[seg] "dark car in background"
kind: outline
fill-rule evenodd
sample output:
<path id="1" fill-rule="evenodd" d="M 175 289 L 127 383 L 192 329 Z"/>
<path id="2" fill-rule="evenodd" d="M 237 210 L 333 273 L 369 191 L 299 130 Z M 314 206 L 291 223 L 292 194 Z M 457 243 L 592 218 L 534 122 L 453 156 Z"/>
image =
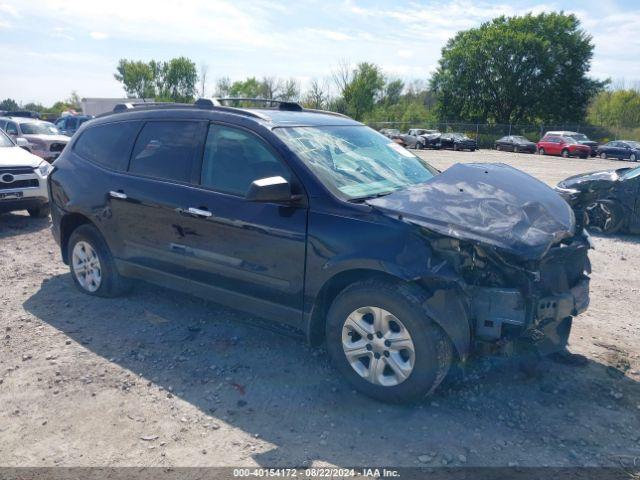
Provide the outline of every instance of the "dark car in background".
<path id="1" fill-rule="evenodd" d="M 625 140 L 620 140 L 618 141 L 612 141 L 598 147 L 597 152 L 598 156 L 603 159 L 612 158 L 623 160 L 629 160 L 635 162 L 640 159 L 640 142 Z"/>
<path id="2" fill-rule="evenodd" d="M 55 124 L 61 134 L 72 137 L 75 133 L 83 123 L 93 118 L 92 116 L 84 115 L 70 115 L 59 118 L 55 123 Z"/>
<path id="3" fill-rule="evenodd" d="M 537 143 L 537 150 L 540 155 L 558 155 L 565 158 L 574 157 L 579 157 L 585 159 L 589 157 L 592 149 L 589 146 L 581 144 L 571 137 L 565 137 L 557 135 L 547 134 Z"/>
<path id="4" fill-rule="evenodd" d="M 537 149 L 536 144 L 523 136 L 505 136 L 495 141 L 495 146 L 496 150 L 503 151 L 510 151 L 516 153 L 523 152 L 532 153 L 536 153 Z"/>
<path id="5" fill-rule="evenodd" d="M 452 149 L 456 151 L 463 150 L 468 150 L 472 152 L 477 149 L 477 142 L 463 133 L 455 133 L 443 133 L 438 136 L 433 143 L 433 147 L 439 149 Z"/>
<path id="6" fill-rule="evenodd" d="M 588 227 L 601 232 L 610 234 L 620 230 L 640 235 L 640 167 L 590 172 L 570 177 L 564 180 L 557 185 L 556 189 L 574 209 L 577 219 L 584 222 Z"/>
<path id="7" fill-rule="evenodd" d="M 499 164 L 457 164 L 441 173 L 419 157 L 358 122 L 339 114 L 306 110 L 296 103 L 268 101 L 278 108 L 231 108 L 222 100 L 198 100 L 195 105 L 128 105 L 83 125 L 55 164 L 48 183 L 51 194 L 52 231 L 77 288 L 86 294 L 109 297 L 126 292 L 131 278 L 146 280 L 265 317 L 303 335 L 313 344 L 324 342 L 334 364 L 356 389 L 379 400 L 397 402 L 417 400 L 434 391 L 446 375 L 454 359 L 464 361 L 471 353 L 552 352 L 566 347 L 573 317 L 586 309 L 589 301 L 588 238 L 575 228 L 575 218 L 568 204 L 547 185 L 514 168 Z"/>

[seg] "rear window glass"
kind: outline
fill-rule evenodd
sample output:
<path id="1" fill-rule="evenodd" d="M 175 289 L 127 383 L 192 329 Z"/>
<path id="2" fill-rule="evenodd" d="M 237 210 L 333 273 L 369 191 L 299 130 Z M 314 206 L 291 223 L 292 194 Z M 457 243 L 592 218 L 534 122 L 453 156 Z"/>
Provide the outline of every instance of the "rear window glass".
<path id="1" fill-rule="evenodd" d="M 147 122 L 141 132 L 135 145 L 129 169 L 130 172 L 156 178 L 173 180 L 183 182 L 189 182 L 191 175 L 193 162 L 203 142 L 201 126 L 200 122 L 185 122 L 168 121 L 164 122 Z"/>
<path id="2" fill-rule="evenodd" d="M 75 153 L 81 157 L 111 169 L 122 171 L 126 170 L 135 138 L 141 126 L 141 122 L 120 122 L 95 126 L 85 130 L 75 144 L 74 149 Z"/>

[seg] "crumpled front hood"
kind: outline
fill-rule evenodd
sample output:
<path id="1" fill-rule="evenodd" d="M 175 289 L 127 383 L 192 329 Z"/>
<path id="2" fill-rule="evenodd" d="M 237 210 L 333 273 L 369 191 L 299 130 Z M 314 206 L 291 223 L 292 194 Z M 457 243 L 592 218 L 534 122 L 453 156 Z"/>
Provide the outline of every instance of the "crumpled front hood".
<path id="1" fill-rule="evenodd" d="M 574 234 L 575 218 L 571 208 L 552 188 L 523 172 L 504 164 L 456 164 L 427 182 L 366 202 L 373 207 L 443 235 L 465 240 L 470 240 L 494 246 L 527 260 L 539 259 L 544 256 L 551 246 L 561 240 Z"/>
<path id="2" fill-rule="evenodd" d="M 606 170 L 589 172 L 572 176 L 560 182 L 558 186 L 562 188 L 568 188 L 579 189 L 590 188 L 594 183 L 603 184 L 611 183 L 616 181 L 619 179 L 620 175 L 629 170 L 631 168 L 623 168 L 615 170 Z"/>

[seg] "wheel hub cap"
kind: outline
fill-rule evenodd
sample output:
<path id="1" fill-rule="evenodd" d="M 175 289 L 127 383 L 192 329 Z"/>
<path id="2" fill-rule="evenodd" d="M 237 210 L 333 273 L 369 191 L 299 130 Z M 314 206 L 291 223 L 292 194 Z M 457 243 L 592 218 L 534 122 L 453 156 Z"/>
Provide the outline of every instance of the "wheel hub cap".
<path id="1" fill-rule="evenodd" d="M 84 241 L 80 241 L 74 246 L 72 254 L 72 262 L 74 275 L 81 287 L 90 292 L 94 292 L 98 290 L 101 284 L 102 275 L 101 266 L 98 255 L 92 246 L 88 243 Z"/>
<path id="2" fill-rule="evenodd" d="M 367 306 L 358 309 L 351 313 L 344 322 L 342 334 L 342 345 L 347 360 L 353 369 L 363 378 L 373 384 L 385 386 L 395 386 L 407 379 L 413 370 L 415 362 L 415 349 L 411 336 L 402 322 L 395 316 L 382 308 Z"/>

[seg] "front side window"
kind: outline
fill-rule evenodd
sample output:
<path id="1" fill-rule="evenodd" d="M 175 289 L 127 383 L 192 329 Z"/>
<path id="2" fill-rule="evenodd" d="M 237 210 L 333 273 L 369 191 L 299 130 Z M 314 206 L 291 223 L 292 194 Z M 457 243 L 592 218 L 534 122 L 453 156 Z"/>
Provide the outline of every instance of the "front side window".
<path id="1" fill-rule="evenodd" d="M 134 122 L 121 122 L 99 125 L 86 129 L 82 134 L 74 146 L 74 152 L 81 157 L 94 162 L 111 169 L 122 171 L 126 170 L 135 138 L 141 126 L 141 122 L 136 121 Z"/>
<path id="2" fill-rule="evenodd" d="M 290 180 L 290 175 L 287 169 L 265 144 L 261 139 L 250 133 L 240 129 L 220 125 L 212 124 L 209 128 L 205 146 L 201 177 L 201 185 L 220 192 L 241 196 L 245 196 L 252 182 L 259 179 L 277 176 Z"/>
<path id="3" fill-rule="evenodd" d="M 22 134 L 27 135 L 31 134 L 36 135 L 57 135 L 61 132 L 52 124 L 48 122 L 41 122 L 37 123 L 33 122 L 34 123 L 21 123 L 20 127 Z"/>
<path id="4" fill-rule="evenodd" d="M 425 182 L 433 177 L 438 172 L 423 160 L 368 127 L 362 126 L 321 126 L 319 127 L 280 127 L 273 130 L 300 158 L 314 173 L 323 184 L 335 194 L 345 199 L 355 199 L 387 194 L 403 188 Z"/>
<path id="5" fill-rule="evenodd" d="M 197 122 L 159 121 L 152 121 L 146 123 L 139 135 L 134 148 L 129 168 L 130 172 L 155 178 L 186 182 L 190 182 L 193 163 L 200 149 L 202 141 L 201 134 L 201 124 Z"/>

